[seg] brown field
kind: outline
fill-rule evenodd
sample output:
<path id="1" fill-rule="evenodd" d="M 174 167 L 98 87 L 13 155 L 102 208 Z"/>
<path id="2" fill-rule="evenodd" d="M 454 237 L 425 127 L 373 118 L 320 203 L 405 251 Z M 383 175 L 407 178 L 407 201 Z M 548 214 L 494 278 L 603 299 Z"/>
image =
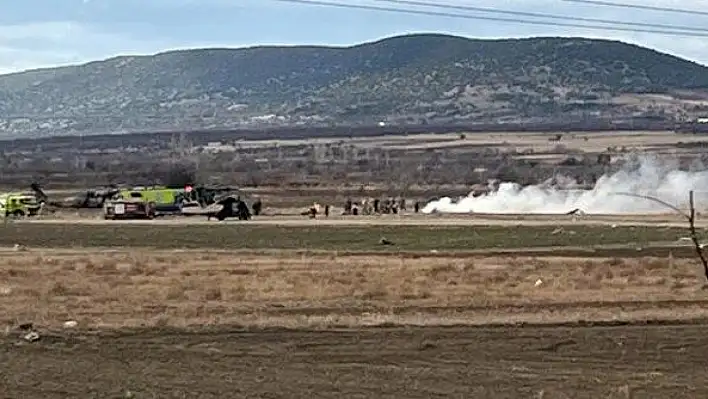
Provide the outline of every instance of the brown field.
<path id="1" fill-rule="evenodd" d="M 701 370 L 708 342 L 694 319 L 708 318 L 708 295 L 697 264 L 691 259 L 653 258 L 632 259 L 475 256 L 457 259 L 419 256 L 311 254 L 215 251 L 180 251 L 44 249 L 1 253 L 0 262 L 2 317 L 5 330 L 0 357 L 5 397 L 308 397 L 469 397 L 609 397 L 613 398 L 660 397 L 676 393 L 700 395 L 708 379 Z M 36 343 L 21 342 L 17 324 L 34 322 L 42 338 Z M 686 324 L 631 327 L 632 322 L 663 321 Z M 66 320 L 78 320 L 77 328 L 63 328 Z M 621 325 L 602 327 L 607 320 Z"/>
<path id="2" fill-rule="evenodd" d="M 9 328 L 25 321 L 31 321 L 47 328 L 59 328 L 65 320 L 75 320 L 85 328 L 149 327 L 185 327 L 227 325 L 325 328 L 383 324 L 470 325 L 511 322 L 552 323 L 581 321 L 665 319 L 691 319 L 708 315 L 708 291 L 704 291 L 699 267 L 692 259 L 650 258 L 623 259 L 502 256 L 471 256 L 459 259 L 421 256 L 312 254 L 214 251 L 143 251 L 38 250 L 25 252 L 5 252 L 0 259 L 1 292 L 3 306 L 0 322 Z"/>
<path id="3" fill-rule="evenodd" d="M 223 329 L 192 331 L 164 329 L 106 334 L 53 334 L 34 344 L 17 344 L 13 338 L 0 338 L 4 398 L 43 398 L 91 397 L 104 398 L 390 398 L 609 398 L 613 399 L 687 397 L 705 397 L 708 380 L 703 366 L 708 345 L 704 324 L 656 326 L 504 327 L 394 327 L 319 331 L 307 330 L 251 330 Z"/>
<path id="4" fill-rule="evenodd" d="M 623 132 L 610 131 L 590 132 L 572 132 L 563 132 L 563 138 L 560 142 L 548 140 L 555 132 L 532 133 L 524 132 L 470 133 L 461 138 L 459 133 L 398 135 L 390 135 L 377 137 L 304 139 L 292 140 L 255 140 L 238 143 L 243 148 L 265 148 L 275 146 L 296 146 L 308 144 L 338 144 L 342 141 L 366 148 L 384 147 L 391 149 L 404 149 L 408 150 L 425 149 L 462 149 L 478 146 L 498 146 L 504 148 L 514 148 L 519 151 L 551 152 L 561 143 L 567 151 L 600 152 L 607 150 L 607 147 L 623 146 L 640 150 L 654 150 L 658 147 L 673 147 L 678 142 L 688 143 L 705 142 L 706 138 L 701 135 L 678 133 L 667 131 L 645 131 Z"/>
<path id="5" fill-rule="evenodd" d="M 471 183 L 491 177 L 501 160 L 522 179 L 542 179 L 555 172 L 592 175 L 605 169 L 595 161 L 597 154 L 636 151 L 677 156 L 689 161 L 703 156 L 704 137 L 663 132 L 565 132 L 560 142 L 549 140 L 550 134 L 488 133 L 239 142 L 239 156 L 196 151 L 198 145 L 186 148 L 181 160 L 200 164 L 199 177 L 240 186 L 247 197 L 263 198 L 266 214 L 248 222 L 169 218 L 151 221 L 105 222 L 97 210 L 63 211 L 34 220 L 6 223 L 0 233 L 0 397 L 15 398 L 437 398 L 654 398 L 707 396 L 708 382 L 704 368 L 708 347 L 708 287 L 687 238 L 686 223 L 675 215 L 388 215 L 377 217 L 342 217 L 340 208 L 347 197 L 402 196 L 423 202 L 438 195 L 465 195 Z M 48 164 L 46 151 L 24 157 L 36 159 L 6 173 L 7 186 L 23 187 L 31 176 L 46 176 L 50 195 L 59 198 L 87 185 L 102 184 L 135 170 L 134 178 L 164 165 L 171 148 L 156 149 L 147 157 L 140 152 L 85 153 L 93 169 L 77 167 L 74 151 L 56 147 L 50 156 L 61 160 Z M 350 159 L 303 153 L 305 146 L 351 147 L 366 154 Z M 298 214 L 314 202 L 334 205 L 331 218 L 311 220 Z M 41 339 L 26 343 L 19 325 L 33 323 Z M 583 165 L 558 166 L 569 155 L 583 159 Z M 708 225 L 701 215 L 698 222 L 700 239 L 706 239 Z M 396 243 L 382 246 L 383 237 Z"/>

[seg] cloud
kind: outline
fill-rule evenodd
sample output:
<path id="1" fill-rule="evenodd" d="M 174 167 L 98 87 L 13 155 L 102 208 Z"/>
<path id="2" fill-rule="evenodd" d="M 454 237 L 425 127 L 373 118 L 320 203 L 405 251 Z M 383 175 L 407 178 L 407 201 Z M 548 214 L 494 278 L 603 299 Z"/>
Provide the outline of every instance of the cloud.
<path id="1" fill-rule="evenodd" d="M 0 73 L 6 73 L 38 67 L 57 66 L 91 61 L 97 59 L 110 57 L 122 53 L 138 53 L 150 51 L 157 47 L 167 45 L 158 41 L 148 40 L 139 40 L 123 34 L 108 32 L 91 26 L 69 21 L 57 21 L 0 26 Z"/>
<path id="2" fill-rule="evenodd" d="M 38 67 L 63 65 L 102 59 L 121 54 L 148 54 L 176 48 L 219 46 L 235 47 L 258 44 L 355 44 L 401 33 L 420 32 L 443 32 L 470 37 L 487 38 L 545 36 L 580 36 L 626 41 L 708 64 L 708 37 L 682 37 L 636 32 L 623 32 L 572 27 L 528 25 L 518 23 L 417 15 L 292 4 L 269 0 L 76 0 L 57 6 L 56 0 L 25 0 L 12 6 L 4 6 L 0 21 L 0 73 Z M 419 0 L 431 3 L 458 5 L 589 18 L 708 28 L 706 16 L 681 14 L 579 4 L 556 0 Z M 456 13 L 474 16 L 511 18 L 544 21 L 537 18 L 468 11 L 446 10 L 393 4 L 372 0 L 324 0 L 339 3 Z M 703 10 L 702 0 L 621 0 L 626 3 L 699 10 Z M 588 22 L 554 20 L 558 22 L 600 25 Z"/>
<path id="3" fill-rule="evenodd" d="M 441 1 L 421 0 L 422 2 L 456 6 L 468 6 L 488 9 L 602 20 L 706 29 L 701 32 L 694 31 L 694 36 L 689 35 L 683 36 L 644 32 L 635 32 L 610 29 L 612 25 L 594 22 L 565 19 L 555 19 L 513 15 L 500 13 L 459 10 L 388 3 L 384 1 L 368 0 L 348 1 L 332 0 L 337 3 L 396 8 L 410 10 L 429 11 L 456 14 L 482 18 L 478 19 L 414 16 L 408 18 L 423 25 L 423 21 L 433 19 L 448 21 L 449 31 L 467 36 L 483 38 L 524 37 L 535 36 L 579 36 L 602 39 L 619 40 L 652 48 L 708 65 L 708 16 L 673 13 L 573 3 L 560 0 L 445 0 Z M 622 4 L 630 4 L 703 11 L 705 4 L 698 0 L 646 0 L 638 1 L 626 0 Z M 674 30 L 669 28 L 616 25 L 624 29 L 649 30 Z M 592 26 L 597 28 L 553 26 L 552 23 Z M 486 17 L 512 19 L 518 22 L 488 21 Z M 525 24 L 519 20 L 551 23 L 547 25 Z"/>

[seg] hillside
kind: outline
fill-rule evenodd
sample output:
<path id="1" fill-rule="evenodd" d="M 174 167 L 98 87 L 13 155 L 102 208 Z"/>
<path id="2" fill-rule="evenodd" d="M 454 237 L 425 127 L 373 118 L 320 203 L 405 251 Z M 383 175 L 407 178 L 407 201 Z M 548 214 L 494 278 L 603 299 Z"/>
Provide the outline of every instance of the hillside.
<path id="1" fill-rule="evenodd" d="M 680 113 L 698 114 L 708 110 L 708 67 L 638 46 L 618 42 L 577 38 L 547 38 L 480 40 L 433 34 L 421 34 L 395 37 L 345 48 L 308 46 L 229 49 L 201 49 L 165 52 L 156 55 L 119 57 L 78 66 L 38 70 L 0 76 L 0 135 L 40 135 L 182 128 L 201 128 L 272 124 L 326 124 L 375 123 L 382 120 L 412 123 L 459 121 L 493 122 L 551 120 L 602 115 L 621 117 L 643 115 L 668 118 Z"/>

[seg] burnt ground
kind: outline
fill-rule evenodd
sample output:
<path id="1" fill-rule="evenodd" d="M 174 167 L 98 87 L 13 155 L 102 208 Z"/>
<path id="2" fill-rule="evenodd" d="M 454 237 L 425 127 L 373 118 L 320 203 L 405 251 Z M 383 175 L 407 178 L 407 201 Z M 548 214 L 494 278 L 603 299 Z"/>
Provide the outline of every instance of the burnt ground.
<path id="1" fill-rule="evenodd" d="M 708 393 L 708 375 L 705 371 L 708 353 L 706 324 L 669 326 L 481 327 L 401 327 L 330 331 L 282 330 L 247 331 L 243 330 L 180 331 L 152 330 L 138 332 L 47 334 L 36 343 L 20 343 L 15 334 L 0 340 L 0 382 L 3 387 L 1 396 L 7 398 L 241 398 L 481 398 L 638 398 L 705 397 Z"/>

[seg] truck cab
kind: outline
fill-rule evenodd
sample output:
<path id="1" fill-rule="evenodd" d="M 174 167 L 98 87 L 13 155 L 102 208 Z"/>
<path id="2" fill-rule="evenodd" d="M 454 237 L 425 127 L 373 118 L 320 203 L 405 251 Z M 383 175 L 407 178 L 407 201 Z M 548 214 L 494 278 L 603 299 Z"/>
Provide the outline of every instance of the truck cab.
<path id="1" fill-rule="evenodd" d="M 179 213 L 181 209 L 181 205 L 183 201 L 184 189 L 173 189 L 160 186 L 154 187 L 137 187 L 130 189 L 120 191 L 119 195 L 123 200 L 142 201 L 148 203 L 154 203 L 156 212 L 162 214 Z"/>

